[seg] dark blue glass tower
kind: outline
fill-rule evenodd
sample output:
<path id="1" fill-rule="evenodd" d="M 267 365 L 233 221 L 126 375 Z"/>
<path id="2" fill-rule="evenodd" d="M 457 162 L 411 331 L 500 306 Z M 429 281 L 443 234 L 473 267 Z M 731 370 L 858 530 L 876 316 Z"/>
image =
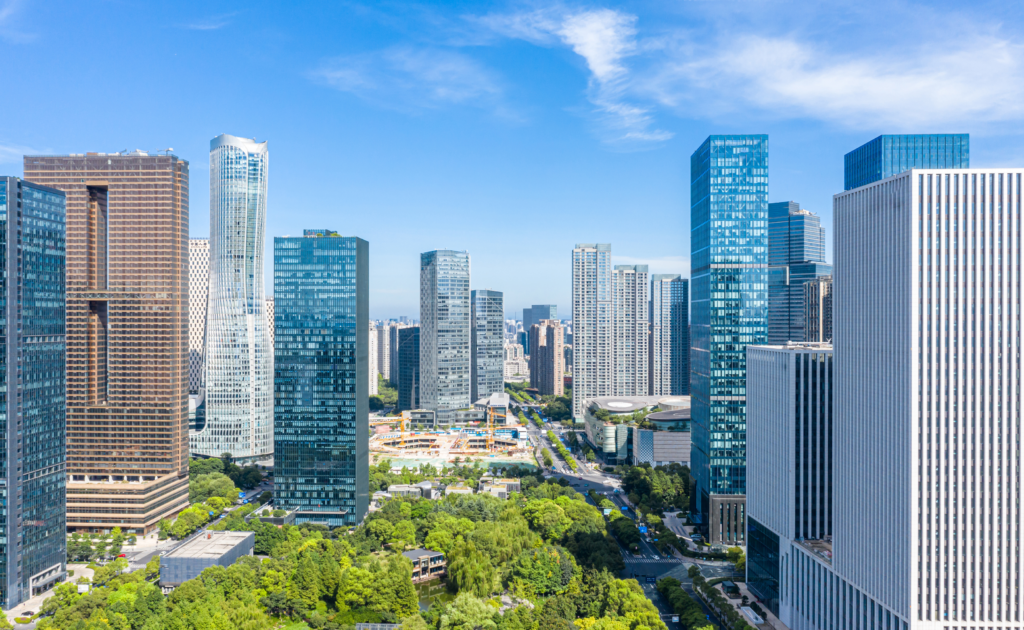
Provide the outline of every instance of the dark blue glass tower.
<path id="1" fill-rule="evenodd" d="M 803 341 L 806 337 L 804 321 L 804 283 L 832 273 L 832 266 L 825 264 L 825 234 L 818 216 L 800 207 L 798 203 L 790 201 L 768 204 L 769 228 L 769 285 L 768 344 L 784 344 L 788 341 Z"/>
<path id="2" fill-rule="evenodd" d="M 969 134 L 917 134 L 913 135 L 882 135 L 845 155 L 845 190 L 851 190 L 892 176 L 913 168 L 969 168 Z"/>
<path id="3" fill-rule="evenodd" d="M 768 198 L 768 135 L 711 136 L 691 155 L 691 373 L 693 465 L 697 486 L 695 496 L 699 513 L 707 520 L 713 495 L 741 495 L 745 494 L 746 432 L 746 345 L 765 343 L 767 332 Z M 733 534 L 742 538 L 740 527 Z"/>
<path id="4" fill-rule="evenodd" d="M 274 503 L 283 509 L 297 510 L 296 522 L 317 522 L 332 527 L 359 524 L 368 508 L 368 243 L 360 238 L 342 237 L 329 230 L 305 230 L 306 237 L 277 237 L 274 242 L 275 350 Z"/>
<path id="5" fill-rule="evenodd" d="M 3 395 L 0 462 L 0 604 L 6 610 L 49 588 L 66 574 L 65 365 L 65 229 L 66 193 L 11 177 L 0 177 L 0 260 L 3 266 L 2 283 L 3 324 L 0 330 Z"/>

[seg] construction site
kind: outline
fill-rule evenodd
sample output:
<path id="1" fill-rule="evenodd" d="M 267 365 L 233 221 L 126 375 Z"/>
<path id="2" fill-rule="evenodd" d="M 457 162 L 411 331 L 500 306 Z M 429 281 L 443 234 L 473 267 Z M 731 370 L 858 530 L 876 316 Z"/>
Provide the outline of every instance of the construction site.
<path id="1" fill-rule="evenodd" d="M 534 461 L 532 448 L 525 428 L 505 425 L 505 415 L 489 408 L 484 415 L 486 419 L 455 426 L 442 427 L 434 426 L 425 418 L 423 411 L 404 412 L 401 417 L 378 418 L 370 419 L 375 432 L 370 439 L 371 454 L 404 459 L 454 462 L 456 458 L 463 459 L 469 456 L 494 458 L 503 462 L 530 464 Z"/>

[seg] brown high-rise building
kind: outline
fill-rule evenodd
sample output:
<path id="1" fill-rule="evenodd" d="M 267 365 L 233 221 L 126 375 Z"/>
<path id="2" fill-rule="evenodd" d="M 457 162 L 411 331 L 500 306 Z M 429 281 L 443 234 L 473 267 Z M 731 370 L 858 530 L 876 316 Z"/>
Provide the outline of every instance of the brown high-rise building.
<path id="1" fill-rule="evenodd" d="M 529 369 L 531 385 L 537 388 L 541 395 L 549 395 L 562 396 L 564 392 L 564 330 L 558 320 L 545 319 L 536 324 L 532 325 L 529 335 L 531 348 Z"/>
<path id="2" fill-rule="evenodd" d="M 67 202 L 66 323 L 67 347 L 67 528 L 79 531 L 97 531 L 120 527 L 126 532 L 147 533 L 155 529 L 162 518 L 170 518 L 188 506 L 188 163 L 173 155 L 138 152 L 113 154 L 92 153 L 62 156 L 25 156 L 24 179 L 65 191 Z"/>

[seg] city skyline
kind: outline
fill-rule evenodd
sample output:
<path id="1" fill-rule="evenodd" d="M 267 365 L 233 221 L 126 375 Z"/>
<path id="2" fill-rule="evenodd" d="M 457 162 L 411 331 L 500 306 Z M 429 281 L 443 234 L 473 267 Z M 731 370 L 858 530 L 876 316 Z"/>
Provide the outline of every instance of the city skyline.
<path id="1" fill-rule="evenodd" d="M 974 136 L 971 163 L 998 166 L 1024 163 L 1024 147 L 1011 125 L 1024 117 L 1017 98 L 1020 51 L 1013 43 L 1021 17 L 996 3 L 955 4 L 960 20 L 945 19 L 945 4 L 886 6 L 863 12 L 853 4 L 807 7 L 704 3 L 556 7 L 534 16 L 529 8 L 504 3 L 458 8 L 419 5 L 416 11 L 354 4 L 306 11 L 270 6 L 183 7 L 137 6 L 123 10 L 101 5 L 88 12 L 72 3 L 55 2 L 48 11 L 20 1 L 0 20 L 0 51 L 24 62 L 24 79 L 37 98 L 7 105 L 14 124 L 0 137 L 0 169 L 18 177 L 21 155 L 168 148 L 193 164 L 191 237 L 207 237 L 208 219 L 207 141 L 222 132 L 269 140 L 276 159 L 268 203 L 266 278 L 270 277 L 270 241 L 320 223 L 324 212 L 345 218 L 336 229 L 390 247 L 371 250 L 370 318 L 416 315 L 418 296 L 417 253 L 442 248 L 469 249 L 513 218 L 545 228 L 522 242 L 523 255 L 513 267 L 507 256 L 478 250 L 473 271 L 479 285 L 503 291 L 509 314 L 535 303 L 569 305 L 571 281 L 542 271 L 564 264 L 574 242 L 613 242 L 616 264 L 648 264 L 651 273 L 688 276 L 689 184 L 684 157 L 710 133 L 768 133 L 774 142 L 769 202 L 794 200 L 818 215 L 831 235 L 831 196 L 844 188 L 843 154 L 884 133 L 956 132 Z M 68 45 L 119 58 L 125 32 L 156 45 L 139 47 L 104 84 L 109 99 L 146 99 L 150 109 L 119 111 L 93 99 L 66 109 L 66 90 L 89 91 L 85 62 L 64 54 Z M 649 123 L 648 140 L 627 146 L 614 142 L 596 99 L 617 87 Z M 737 37 L 730 64 L 715 64 L 704 84 L 678 75 L 683 61 L 702 66 L 716 59 L 717 37 Z M 768 90 L 746 89 L 735 81 L 760 50 L 781 68 L 766 73 Z M 954 49 L 932 49 L 919 37 L 900 36 L 911 24 L 944 32 Z M 617 39 L 589 48 L 573 38 L 602 23 Z M 238 108 L 234 86 L 267 85 L 266 95 Z M 342 81 L 339 58 L 379 91 L 375 94 Z M 332 181 L 342 172 L 332 198 L 324 202 L 305 181 Z M 232 57 L 231 87 L 225 90 L 224 74 L 207 60 Z M 642 212 L 648 221 L 634 226 L 614 219 Z M 934 99 L 935 92 L 951 85 L 956 98 Z M 431 20 L 431 34 L 411 27 L 420 19 Z M 512 31 L 517 16 L 537 30 Z M 695 88 L 690 97 L 675 81 Z"/>

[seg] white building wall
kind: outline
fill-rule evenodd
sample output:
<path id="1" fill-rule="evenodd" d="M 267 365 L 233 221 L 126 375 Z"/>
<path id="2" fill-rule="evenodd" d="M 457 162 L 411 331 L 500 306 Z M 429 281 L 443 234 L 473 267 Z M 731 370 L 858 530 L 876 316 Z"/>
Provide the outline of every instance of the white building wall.
<path id="1" fill-rule="evenodd" d="M 270 346 L 273 350 L 275 341 L 275 332 L 276 328 L 275 323 L 274 297 L 266 297 L 265 302 L 266 324 L 270 339 Z"/>
<path id="2" fill-rule="evenodd" d="M 586 401 L 593 398 L 613 395 L 613 324 L 614 308 L 612 279 L 611 244 L 577 244 L 573 251 L 573 297 L 572 312 L 574 359 L 573 382 L 573 417 L 578 422 L 583 421 Z"/>
<path id="3" fill-rule="evenodd" d="M 647 265 L 620 265 L 613 268 L 614 319 L 612 348 L 614 372 L 613 395 L 622 396 L 644 396 L 649 394 L 649 289 L 649 275 Z"/>
<path id="4" fill-rule="evenodd" d="M 377 326 L 376 362 L 378 371 L 383 375 L 386 380 L 392 380 L 391 367 L 391 350 L 390 346 L 391 336 L 390 331 L 391 325 L 387 323 Z"/>
<path id="5" fill-rule="evenodd" d="M 210 249 L 209 238 L 189 238 L 189 391 L 193 393 L 198 392 L 203 382 L 202 376 L 207 312 L 207 302 L 209 290 L 209 255 Z"/>
<path id="6" fill-rule="evenodd" d="M 369 327 L 368 342 L 368 347 L 370 350 L 368 353 L 368 364 L 369 396 L 378 395 L 379 391 L 378 382 L 379 371 L 378 370 L 377 354 L 378 331 L 375 325 L 371 323 Z"/>
<path id="7" fill-rule="evenodd" d="M 914 170 L 835 196 L 836 254 L 834 323 L 836 370 L 835 571 L 915 628 L 1021 628 L 1019 492 L 1020 488 L 1019 350 L 1020 346 L 1020 188 L 1023 169 L 958 169 L 954 170 Z"/>

